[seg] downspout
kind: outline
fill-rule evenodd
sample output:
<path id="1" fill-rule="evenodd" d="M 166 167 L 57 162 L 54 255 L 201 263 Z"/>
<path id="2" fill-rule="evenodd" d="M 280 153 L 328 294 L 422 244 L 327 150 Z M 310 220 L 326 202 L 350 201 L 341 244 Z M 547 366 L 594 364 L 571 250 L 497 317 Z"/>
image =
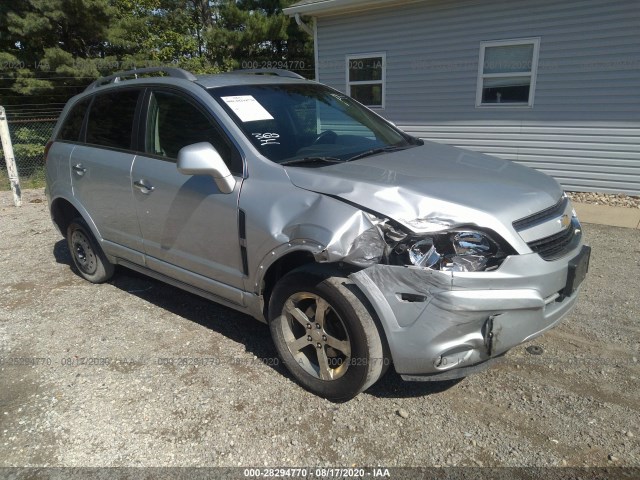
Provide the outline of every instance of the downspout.
<path id="1" fill-rule="evenodd" d="M 304 23 L 299 13 L 295 13 L 295 19 L 298 26 L 305 32 L 309 35 L 313 37 L 314 33 L 311 27 Z"/>
<path id="2" fill-rule="evenodd" d="M 313 43 L 314 57 L 315 81 L 319 82 L 319 69 L 318 50 L 317 27 L 317 23 L 314 18 L 313 29 L 308 25 L 304 23 L 299 13 L 295 13 L 294 17 L 297 24 L 302 30 L 313 38 Z"/>

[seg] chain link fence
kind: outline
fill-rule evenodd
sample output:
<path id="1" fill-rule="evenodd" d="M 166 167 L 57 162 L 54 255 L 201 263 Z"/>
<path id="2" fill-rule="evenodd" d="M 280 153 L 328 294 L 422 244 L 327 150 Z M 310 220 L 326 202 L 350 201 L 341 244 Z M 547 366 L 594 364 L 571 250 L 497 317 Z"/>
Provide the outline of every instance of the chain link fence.
<path id="1" fill-rule="evenodd" d="M 46 144 L 51 137 L 57 118 L 50 117 L 46 118 L 13 119 L 9 116 L 8 124 L 16 162 L 21 188 L 38 188 L 43 187 L 45 182 L 44 169 L 44 152 Z M 9 190 L 10 186 L 4 154 L 0 144 L 0 190 Z"/>

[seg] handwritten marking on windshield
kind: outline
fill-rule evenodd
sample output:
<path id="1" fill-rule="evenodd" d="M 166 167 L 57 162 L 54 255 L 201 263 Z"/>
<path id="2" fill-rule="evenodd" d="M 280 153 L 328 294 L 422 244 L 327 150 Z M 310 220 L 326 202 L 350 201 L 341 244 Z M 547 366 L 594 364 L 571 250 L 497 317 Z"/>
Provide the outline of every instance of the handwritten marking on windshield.
<path id="1" fill-rule="evenodd" d="M 280 135 L 276 133 L 251 133 L 255 138 L 260 141 L 260 146 L 269 145 L 278 145 L 281 143 L 278 141 Z"/>

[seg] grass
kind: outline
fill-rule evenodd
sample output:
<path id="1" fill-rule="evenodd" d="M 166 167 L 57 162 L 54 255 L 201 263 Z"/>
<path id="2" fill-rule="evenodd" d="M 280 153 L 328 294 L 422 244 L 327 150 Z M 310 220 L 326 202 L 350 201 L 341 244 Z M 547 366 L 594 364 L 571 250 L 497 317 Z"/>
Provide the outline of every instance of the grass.
<path id="1" fill-rule="evenodd" d="M 21 189 L 30 189 L 43 188 L 45 185 L 45 171 L 44 167 L 40 167 L 32 171 L 30 175 L 25 177 L 21 176 L 19 177 Z M 2 169 L 0 172 L 0 191 L 10 190 L 11 186 L 6 170 Z"/>

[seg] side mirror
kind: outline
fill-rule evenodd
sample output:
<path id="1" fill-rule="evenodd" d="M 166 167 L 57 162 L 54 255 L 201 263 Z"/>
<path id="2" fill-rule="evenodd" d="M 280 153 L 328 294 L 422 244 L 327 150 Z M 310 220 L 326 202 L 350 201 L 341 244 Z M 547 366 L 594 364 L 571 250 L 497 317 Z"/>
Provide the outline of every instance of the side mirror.
<path id="1" fill-rule="evenodd" d="M 236 182 L 222 158 L 215 148 L 209 142 L 201 142 L 183 147 L 178 153 L 177 162 L 177 168 L 179 172 L 185 175 L 208 175 L 212 176 L 218 187 L 221 192 L 226 194 L 230 193 L 234 190 Z"/>

